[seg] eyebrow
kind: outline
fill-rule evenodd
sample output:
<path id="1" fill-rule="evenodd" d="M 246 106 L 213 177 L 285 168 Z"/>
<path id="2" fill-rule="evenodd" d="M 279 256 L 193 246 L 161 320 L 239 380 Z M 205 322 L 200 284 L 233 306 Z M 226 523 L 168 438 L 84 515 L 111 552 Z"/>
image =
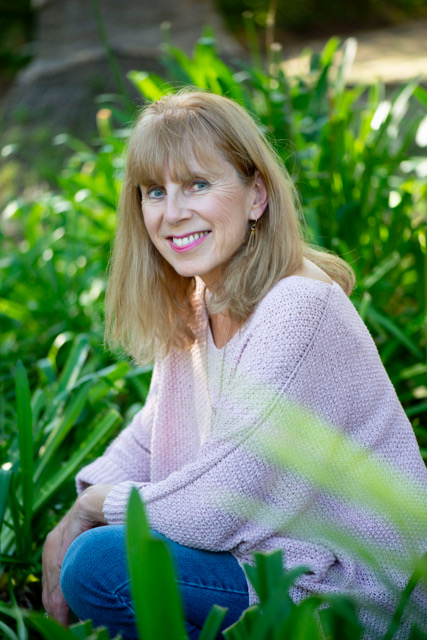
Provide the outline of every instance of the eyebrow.
<path id="1" fill-rule="evenodd" d="M 185 172 L 185 175 L 181 175 L 178 171 L 173 177 L 176 181 L 178 183 L 186 184 L 198 179 L 210 182 L 218 177 L 220 172 L 212 168 L 206 168 L 204 169 L 200 168 L 197 171 Z M 144 179 L 139 181 L 139 186 L 145 188 L 157 185 L 160 186 L 164 186 L 164 175 L 161 180 L 157 180 L 153 177 L 148 179 L 144 177 Z"/>

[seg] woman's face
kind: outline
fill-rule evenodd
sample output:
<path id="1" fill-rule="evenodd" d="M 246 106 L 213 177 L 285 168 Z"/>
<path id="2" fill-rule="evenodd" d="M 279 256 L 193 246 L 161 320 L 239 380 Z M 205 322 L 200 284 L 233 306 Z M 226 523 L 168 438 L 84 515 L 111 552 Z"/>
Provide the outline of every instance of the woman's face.
<path id="1" fill-rule="evenodd" d="M 199 275 L 210 289 L 214 288 L 229 260 L 242 244 L 249 229 L 249 221 L 258 219 L 267 205 L 267 195 L 263 180 L 258 174 L 250 185 L 245 185 L 232 165 L 219 156 L 214 170 L 205 170 L 195 163 L 192 178 L 188 183 L 172 182 L 169 171 L 165 171 L 162 184 L 155 184 L 142 188 L 142 214 L 149 235 L 156 248 L 178 274 L 188 277 Z"/>

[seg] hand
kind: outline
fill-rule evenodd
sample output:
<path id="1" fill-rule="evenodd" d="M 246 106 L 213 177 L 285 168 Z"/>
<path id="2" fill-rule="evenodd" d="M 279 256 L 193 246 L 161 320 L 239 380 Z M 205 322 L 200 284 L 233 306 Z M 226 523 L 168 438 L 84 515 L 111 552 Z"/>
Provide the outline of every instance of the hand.
<path id="1" fill-rule="evenodd" d="M 65 554 L 74 539 L 87 530 L 107 523 L 103 514 L 102 509 L 105 498 L 111 489 L 113 485 L 93 485 L 87 489 L 79 496 L 70 510 L 59 523 L 48 535 L 43 550 L 42 562 L 43 568 L 43 585 L 42 600 L 47 613 L 64 625 L 68 625 L 69 608 L 62 593 L 60 585 L 60 572 Z"/>

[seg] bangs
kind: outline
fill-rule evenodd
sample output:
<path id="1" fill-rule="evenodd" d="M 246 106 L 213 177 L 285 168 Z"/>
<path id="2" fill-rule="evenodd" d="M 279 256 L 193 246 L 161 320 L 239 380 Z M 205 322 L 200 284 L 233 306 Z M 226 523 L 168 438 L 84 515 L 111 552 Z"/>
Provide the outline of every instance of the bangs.
<path id="1" fill-rule="evenodd" d="M 227 158 L 218 135 L 207 122 L 192 111 L 180 111 L 179 116 L 166 114 L 162 117 L 153 117 L 141 120 L 134 131 L 128 154 L 128 170 L 130 179 L 136 186 L 140 185 L 145 187 L 163 183 L 165 171 L 169 173 L 172 182 L 186 183 L 198 177 L 208 174 L 211 178 L 220 173 L 220 166 Z"/>

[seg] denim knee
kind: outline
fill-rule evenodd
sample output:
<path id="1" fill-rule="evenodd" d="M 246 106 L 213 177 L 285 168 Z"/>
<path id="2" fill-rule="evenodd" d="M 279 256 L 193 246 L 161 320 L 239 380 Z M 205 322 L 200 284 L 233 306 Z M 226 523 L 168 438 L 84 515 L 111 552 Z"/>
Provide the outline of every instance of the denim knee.
<path id="1" fill-rule="evenodd" d="M 84 592 L 86 585 L 86 577 L 90 578 L 89 572 L 86 570 L 89 558 L 93 557 L 92 553 L 96 551 L 95 545 L 98 546 L 91 535 L 93 530 L 90 530 L 77 537 L 72 543 L 66 553 L 62 565 L 60 578 L 62 592 L 67 602 L 72 609 L 76 599 L 80 597 L 84 599 Z"/>
<path id="2" fill-rule="evenodd" d="M 102 526 L 84 532 L 73 541 L 65 555 L 61 571 L 61 587 L 65 598 L 71 609 L 79 615 L 81 607 L 87 616 L 89 606 L 102 606 L 105 596 L 111 597 L 112 593 L 118 589 L 127 590 L 128 579 L 126 565 L 124 526 Z"/>
<path id="3" fill-rule="evenodd" d="M 61 587 L 66 601 L 73 613 L 80 619 L 91 619 L 95 627 L 101 625 L 105 626 L 109 629 L 111 638 L 121 633 L 124 640 L 134 640 L 138 637 L 135 624 L 135 619 L 129 584 L 125 545 L 125 527 L 120 525 L 107 525 L 90 530 L 80 535 L 70 546 L 64 558 L 61 574 Z"/>

